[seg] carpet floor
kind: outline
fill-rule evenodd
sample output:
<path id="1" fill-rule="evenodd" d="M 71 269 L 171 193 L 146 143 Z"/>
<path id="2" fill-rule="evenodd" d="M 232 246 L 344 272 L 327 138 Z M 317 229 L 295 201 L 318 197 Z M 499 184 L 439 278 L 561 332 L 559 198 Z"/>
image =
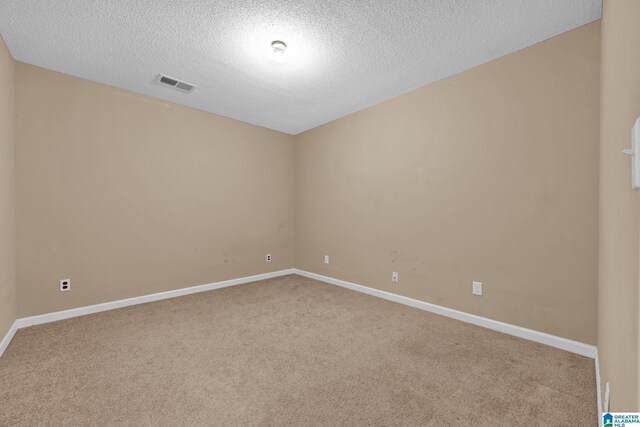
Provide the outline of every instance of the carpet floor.
<path id="1" fill-rule="evenodd" d="M 0 361 L 0 426 L 25 425 L 128 425 L 321 426 L 493 426 L 498 425 L 525 426 L 547 425 L 592 426 L 597 424 L 594 360 L 306 278 L 293 275 L 65 320 L 19 330 Z"/>

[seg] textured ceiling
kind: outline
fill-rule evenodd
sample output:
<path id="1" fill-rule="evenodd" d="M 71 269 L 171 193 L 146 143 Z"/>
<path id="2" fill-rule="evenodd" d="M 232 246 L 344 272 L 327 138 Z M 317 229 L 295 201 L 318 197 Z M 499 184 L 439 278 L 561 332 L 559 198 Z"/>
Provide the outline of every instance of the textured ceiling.
<path id="1" fill-rule="evenodd" d="M 261 0 L 82 0 L 0 0 L 0 31 L 16 60 L 174 102 L 292 134 L 301 132 L 384 100 L 599 19 L 601 0 Z M 160 72 L 197 85 L 196 93 L 186 94 L 153 83 Z M 288 44 L 285 64 L 276 64 L 269 44 L 278 38 Z"/>

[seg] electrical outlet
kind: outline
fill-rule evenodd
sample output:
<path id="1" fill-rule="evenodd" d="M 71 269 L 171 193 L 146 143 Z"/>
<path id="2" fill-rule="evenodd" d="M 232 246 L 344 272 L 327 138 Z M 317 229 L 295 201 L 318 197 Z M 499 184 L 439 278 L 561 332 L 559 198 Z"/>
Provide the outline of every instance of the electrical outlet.
<path id="1" fill-rule="evenodd" d="M 392 272 L 392 282 L 397 283 L 399 282 L 399 277 L 398 272 Z"/>
<path id="2" fill-rule="evenodd" d="M 324 257 L 324 264 L 329 264 L 329 257 L 330 256 L 326 255 Z"/>
<path id="3" fill-rule="evenodd" d="M 475 295 L 482 296 L 483 294 L 483 286 L 482 282 L 473 281 L 472 284 L 472 293 Z"/>
<path id="4" fill-rule="evenodd" d="M 70 291 L 71 287 L 71 283 L 70 279 L 61 279 L 59 283 L 59 291 L 62 292 L 66 292 Z"/>
<path id="5" fill-rule="evenodd" d="M 267 262 L 271 262 L 272 260 L 272 255 L 270 254 L 266 254 L 265 261 Z"/>

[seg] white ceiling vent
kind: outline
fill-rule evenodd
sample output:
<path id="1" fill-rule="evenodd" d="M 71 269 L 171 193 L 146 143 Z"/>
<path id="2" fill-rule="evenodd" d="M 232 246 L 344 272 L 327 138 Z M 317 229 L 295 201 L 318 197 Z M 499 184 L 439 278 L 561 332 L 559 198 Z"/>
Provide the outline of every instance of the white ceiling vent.
<path id="1" fill-rule="evenodd" d="M 159 84 L 168 86 L 183 92 L 189 93 L 193 92 L 196 87 L 195 85 L 161 74 L 159 74 L 157 80 Z"/>

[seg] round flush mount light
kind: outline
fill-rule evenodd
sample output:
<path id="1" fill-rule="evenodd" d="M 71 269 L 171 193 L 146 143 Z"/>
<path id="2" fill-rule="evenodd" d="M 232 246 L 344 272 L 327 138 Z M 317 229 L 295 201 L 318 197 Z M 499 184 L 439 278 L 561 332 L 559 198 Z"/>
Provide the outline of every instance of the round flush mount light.
<path id="1" fill-rule="evenodd" d="M 287 46 L 285 42 L 278 40 L 274 40 L 271 44 L 272 49 L 275 54 L 276 58 L 276 62 L 280 63 L 284 61 L 284 55 L 287 48 Z"/>
<path id="2" fill-rule="evenodd" d="M 287 46 L 285 42 L 278 40 L 274 40 L 271 44 L 273 51 L 277 54 L 283 54 L 286 50 Z"/>

